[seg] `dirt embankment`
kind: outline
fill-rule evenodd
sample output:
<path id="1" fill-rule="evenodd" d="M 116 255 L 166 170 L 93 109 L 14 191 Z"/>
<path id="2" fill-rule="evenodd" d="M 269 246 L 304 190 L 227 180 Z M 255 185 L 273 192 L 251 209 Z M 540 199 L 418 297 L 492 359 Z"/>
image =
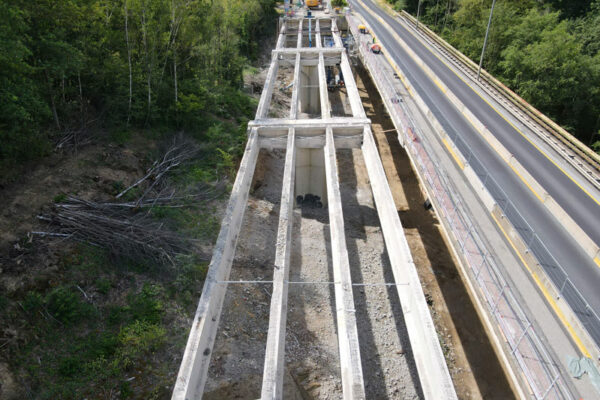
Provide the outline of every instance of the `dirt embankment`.
<path id="1" fill-rule="evenodd" d="M 202 264 L 178 263 L 177 268 L 114 258 L 104 249 L 77 244 L 65 237 L 40 236 L 29 232 L 55 230 L 36 217 L 47 212 L 57 203 L 65 201 L 67 194 L 98 202 L 118 202 L 115 195 L 144 175 L 147 168 L 157 156 L 160 141 L 134 133 L 122 146 L 102 139 L 71 154 L 54 154 L 40 161 L 18 181 L 5 186 L 0 192 L 1 205 L 0 218 L 0 399 L 29 398 L 168 398 L 175 377 L 203 276 Z M 218 200 L 211 212 L 217 219 L 220 211 Z M 200 227 L 214 230 L 216 226 L 208 224 Z"/>

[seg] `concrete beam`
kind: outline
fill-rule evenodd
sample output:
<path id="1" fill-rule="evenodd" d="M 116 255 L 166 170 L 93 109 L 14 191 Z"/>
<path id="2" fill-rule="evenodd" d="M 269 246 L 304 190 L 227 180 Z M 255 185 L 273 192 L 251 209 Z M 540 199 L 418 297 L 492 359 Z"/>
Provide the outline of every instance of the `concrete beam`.
<path id="1" fill-rule="evenodd" d="M 325 56 L 324 61 L 324 66 L 333 66 L 337 65 L 341 63 L 341 57 L 333 56 Z M 315 66 L 319 64 L 319 59 L 317 56 L 316 58 L 306 59 L 302 59 L 301 62 L 302 66 Z M 296 56 L 292 58 L 279 58 L 279 65 L 281 66 L 290 65 L 294 65 L 296 60 Z"/>
<path id="2" fill-rule="evenodd" d="M 355 135 L 341 136 L 334 136 L 335 147 L 338 149 L 346 149 L 361 148 L 363 140 L 362 135 Z M 296 148 L 324 148 L 326 139 L 324 135 L 318 136 L 300 136 L 296 135 Z M 286 136 L 280 136 L 278 137 L 261 137 L 259 140 L 259 144 L 261 148 L 270 149 L 286 149 Z"/>
<path id="3" fill-rule="evenodd" d="M 323 129 L 327 126 L 331 126 L 335 128 L 342 128 L 346 127 L 351 128 L 363 125 L 370 124 L 370 119 L 366 118 L 340 117 L 333 117 L 325 119 L 303 119 L 297 120 L 270 118 L 258 119 L 248 122 L 248 128 L 261 128 L 261 134 L 267 128 L 283 128 L 287 130 L 287 128 L 292 127 L 299 129 L 306 129 L 319 127 Z"/>
<path id="4" fill-rule="evenodd" d="M 365 394 L 359 344 L 357 331 L 351 279 L 347 248 L 346 247 L 344 225 L 337 167 L 336 153 L 332 129 L 327 127 L 325 150 L 325 164 L 328 200 L 329 200 L 329 214 L 331 241 L 331 250 L 335 288 L 335 297 L 338 337 L 343 395 L 343 399 L 365 399 Z"/>
<path id="5" fill-rule="evenodd" d="M 301 63 L 301 55 L 299 52 L 296 56 L 294 71 L 293 84 L 291 104 L 290 111 L 290 119 L 297 119 L 298 115 L 298 101 L 300 81 Z"/>
<path id="6" fill-rule="evenodd" d="M 441 349 L 437 333 L 430 314 L 423 291 L 393 199 L 370 127 L 365 127 L 363 146 L 362 150 L 378 213 L 395 282 L 399 283 L 408 281 L 409 285 L 396 285 L 398 293 L 421 385 L 425 398 L 429 400 L 458 399 Z"/>
<path id="7" fill-rule="evenodd" d="M 313 54 L 317 55 L 322 53 L 328 55 L 337 55 L 343 52 L 345 52 L 345 48 L 331 47 L 319 47 L 321 48 L 313 47 L 304 47 L 302 48 L 285 48 L 272 50 L 272 54 L 281 55 L 283 56 L 286 55 L 299 53 L 309 55 Z"/>
<path id="8" fill-rule="evenodd" d="M 246 205 L 259 151 L 257 129 L 252 129 L 248 140 L 243 158 L 233 187 L 217 241 L 215 245 L 212 258 L 187 343 L 173 392 L 172 400 L 184 400 L 201 398 L 203 393 L 215 338 L 227 287 L 219 282 L 228 280 Z"/>
<path id="9" fill-rule="evenodd" d="M 257 108 L 256 117 L 258 119 L 267 117 L 269 106 L 270 108 L 271 99 L 277 75 L 279 63 L 277 55 L 274 53 L 272 56 L 270 67 L 267 74 L 266 80 L 262 94 Z"/>
<path id="10" fill-rule="evenodd" d="M 332 17 L 332 25 L 331 29 L 335 47 L 338 48 L 342 48 L 343 50 L 343 43 L 341 39 L 337 25 L 336 19 Z"/>
<path id="11" fill-rule="evenodd" d="M 365 118 L 366 115 L 362 106 L 362 102 L 355 82 L 350 64 L 346 53 L 342 53 L 341 67 L 342 73 L 344 77 L 344 81 L 346 88 L 348 97 L 353 115 L 355 117 L 361 118 Z"/>
<path id="12" fill-rule="evenodd" d="M 316 42 L 316 47 L 318 48 L 322 47 L 321 30 L 320 25 L 320 21 L 318 18 L 316 21 Z"/>
<path id="13" fill-rule="evenodd" d="M 297 52 L 295 61 L 293 83 L 292 96 L 290 112 L 290 119 L 297 119 L 298 113 L 298 100 L 300 83 L 301 61 L 301 54 Z M 300 48 L 302 45 L 302 20 L 299 20 L 298 25 L 297 47 Z"/>
<path id="14" fill-rule="evenodd" d="M 287 30 L 286 26 L 286 22 L 287 21 L 283 20 L 284 21 L 282 26 L 280 30 L 280 32 L 276 46 L 277 49 L 282 48 L 284 47 L 284 43 L 286 39 L 286 30 Z"/>
<path id="15" fill-rule="evenodd" d="M 296 150 L 294 129 L 290 128 L 288 134 L 284 174 L 283 178 L 275 261 L 273 279 L 273 286 L 271 300 L 269 326 L 266 349 L 261 396 L 261 400 L 270 400 L 281 399 L 283 395 L 283 384 L 285 341 L 288 290 L 293 218 L 295 168 L 295 160 Z"/>
<path id="16" fill-rule="evenodd" d="M 331 117 L 331 108 L 329 100 L 328 92 L 327 88 L 326 75 L 324 61 L 324 57 L 322 53 L 319 56 L 318 72 L 319 82 L 319 87 L 321 110 L 321 115 L 322 119 L 327 119 Z"/>
<path id="17" fill-rule="evenodd" d="M 300 19 L 298 25 L 298 32 L 297 43 L 296 47 L 299 49 L 302 48 L 302 42 L 303 34 L 302 29 L 303 21 L 304 20 Z"/>
<path id="18" fill-rule="evenodd" d="M 279 64 L 277 55 L 273 53 L 272 56 L 271 62 L 264 87 L 257 109 L 256 118 L 266 117 L 269 109 L 275 80 L 277 75 Z M 282 25 L 276 46 L 276 49 L 282 49 L 285 40 L 286 22 L 284 21 L 283 25 Z"/>
<path id="19" fill-rule="evenodd" d="M 359 117 L 364 118 L 366 115 L 362 106 L 362 102 L 355 82 L 349 60 L 343 45 L 339 32 L 335 18 L 332 21 L 332 33 L 334 41 L 336 47 L 341 47 L 344 51 L 341 55 L 340 69 L 343 75 L 348 97 L 353 115 L 355 117 Z"/>
<path id="20" fill-rule="evenodd" d="M 331 124 L 331 125 L 304 127 L 296 128 L 296 137 L 313 137 L 324 136 L 326 126 L 331 126 L 334 130 L 334 138 L 356 136 L 362 138 L 364 129 L 364 125 L 361 124 L 351 125 L 346 124 L 340 125 Z M 268 127 L 258 128 L 259 136 L 261 138 L 276 138 L 287 137 L 288 130 L 292 126 L 283 126 L 281 127 Z"/>

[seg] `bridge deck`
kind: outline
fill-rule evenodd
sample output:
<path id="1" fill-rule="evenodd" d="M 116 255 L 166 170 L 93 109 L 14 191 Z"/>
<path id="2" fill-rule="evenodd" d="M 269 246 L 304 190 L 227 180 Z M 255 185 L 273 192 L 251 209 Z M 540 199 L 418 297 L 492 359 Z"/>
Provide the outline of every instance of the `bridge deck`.
<path id="1" fill-rule="evenodd" d="M 309 154 L 316 170 L 322 165 L 326 187 L 322 200 L 328 208 L 333 282 L 322 282 L 333 285 L 335 296 L 335 312 L 343 398 L 348 399 L 366 398 L 361 357 L 361 347 L 357 332 L 356 311 L 345 236 L 343 208 L 336 151 L 345 148 L 361 148 L 395 281 L 383 283 L 397 289 L 423 395 L 428 399 L 455 399 L 456 395 L 392 196 L 352 73 L 351 67 L 337 27 L 336 17 L 287 19 L 283 21 L 254 121 L 249 124 L 249 138 L 227 209 L 194 320 L 172 398 L 180 400 L 202 397 L 213 352 L 214 343 L 228 285 L 235 282 L 230 281 L 230 273 L 250 188 L 260 149 L 286 148 L 286 153 L 277 236 L 271 298 L 269 327 L 267 336 L 261 399 L 277 399 L 283 397 L 285 337 L 290 265 L 290 250 L 293 238 L 293 211 L 300 178 L 314 187 L 319 178 L 298 169 L 299 150 L 318 151 Z M 295 69 L 289 118 L 268 118 L 279 67 L 293 64 Z M 332 117 L 332 107 L 328 92 L 327 68 L 332 64 L 341 72 L 352 116 L 346 117 Z M 289 36 L 296 36 L 296 48 L 286 47 L 290 43 Z"/>

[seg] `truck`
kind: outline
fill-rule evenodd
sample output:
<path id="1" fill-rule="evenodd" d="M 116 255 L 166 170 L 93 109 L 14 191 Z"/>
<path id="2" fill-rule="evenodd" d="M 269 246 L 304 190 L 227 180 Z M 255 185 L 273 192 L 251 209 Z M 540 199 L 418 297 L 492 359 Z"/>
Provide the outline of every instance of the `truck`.
<path id="1" fill-rule="evenodd" d="M 310 8 L 316 8 L 320 7 L 321 3 L 321 1 L 319 0 L 306 0 L 305 2 L 307 7 Z"/>

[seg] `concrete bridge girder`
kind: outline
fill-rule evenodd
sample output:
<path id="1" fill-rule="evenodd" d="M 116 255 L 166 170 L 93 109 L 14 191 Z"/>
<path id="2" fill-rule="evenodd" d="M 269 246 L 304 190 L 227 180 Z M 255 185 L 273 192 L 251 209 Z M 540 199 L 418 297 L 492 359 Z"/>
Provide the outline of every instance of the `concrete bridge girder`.
<path id="1" fill-rule="evenodd" d="M 439 344 L 378 152 L 340 35 L 335 17 L 312 19 L 284 19 L 254 120 L 248 124 L 249 138 L 217 241 L 173 393 L 173 400 L 193 399 L 202 397 L 234 253 L 260 148 L 286 148 L 286 154 L 283 178 L 269 323 L 261 395 L 261 399 L 281 399 L 283 395 L 283 381 L 289 266 L 292 230 L 292 214 L 296 195 L 314 194 L 319 197 L 323 207 L 328 207 L 330 225 L 332 264 L 340 366 L 344 399 L 366 399 L 349 263 L 345 239 L 344 224 L 337 166 L 336 150 L 342 148 L 361 148 L 365 160 L 395 282 L 389 283 L 397 288 L 419 374 L 426 399 L 457 399 Z M 269 111 L 279 68 L 294 66 L 292 91 L 289 118 L 270 118 Z M 326 66 L 337 65 L 343 75 L 351 116 L 333 117 L 326 77 Z M 324 47 L 324 39 L 331 35 L 331 47 Z M 296 48 L 288 47 L 295 37 Z"/>

